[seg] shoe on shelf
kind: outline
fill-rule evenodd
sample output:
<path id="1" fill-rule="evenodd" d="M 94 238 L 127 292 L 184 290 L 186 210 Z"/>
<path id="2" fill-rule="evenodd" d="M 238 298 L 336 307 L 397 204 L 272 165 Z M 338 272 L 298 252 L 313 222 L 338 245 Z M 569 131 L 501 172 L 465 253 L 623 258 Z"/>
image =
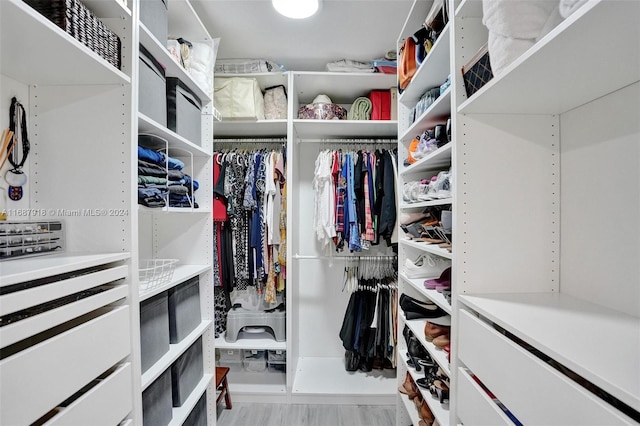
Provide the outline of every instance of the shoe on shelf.
<path id="1" fill-rule="evenodd" d="M 398 388 L 399 392 L 406 395 L 411 399 L 415 398 L 419 392 L 415 386 L 415 385 L 412 378 L 409 373 L 410 372 L 407 372 L 405 380 L 403 384 Z"/>
<path id="2" fill-rule="evenodd" d="M 401 308 L 404 312 L 406 319 L 409 320 L 425 318 L 438 318 L 447 315 L 446 312 L 431 301 L 422 301 L 409 296 L 403 293 L 400 297 L 399 302 Z"/>
<path id="3" fill-rule="evenodd" d="M 445 348 L 446 346 L 450 345 L 450 338 L 449 334 L 444 334 L 434 338 L 432 343 L 437 347 L 441 349 Z"/>
<path id="4" fill-rule="evenodd" d="M 424 288 L 434 290 L 438 287 L 448 286 L 450 289 L 451 285 L 451 267 L 447 267 L 447 268 L 443 270 L 438 278 L 432 279 L 428 279 L 424 281 Z"/>
<path id="5" fill-rule="evenodd" d="M 424 328 L 424 332 L 425 338 L 428 342 L 432 342 L 436 338 L 443 335 L 450 335 L 450 326 L 437 324 L 427 321 Z"/>
<path id="6" fill-rule="evenodd" d="M 439 276 L 445 270 L 450 267 L 450 262 L 447 260 L 437 256 L 425 253 L 421 255 L 414 261 L 410 259 L 405 259 L 405 275 L 409 278 L 421 278 Z"/>

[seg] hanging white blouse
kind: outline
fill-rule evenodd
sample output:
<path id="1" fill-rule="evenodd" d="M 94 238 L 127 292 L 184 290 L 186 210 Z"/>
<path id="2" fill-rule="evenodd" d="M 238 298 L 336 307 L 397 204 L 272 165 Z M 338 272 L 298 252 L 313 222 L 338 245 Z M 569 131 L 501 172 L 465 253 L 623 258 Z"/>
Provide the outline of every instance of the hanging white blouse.
<path id="1" fill-rule="evenodd" d="M 335 224 L 335 196 L 333 188 L 334 186 L 332 172 L 332 167 L 333 155 L 332 151 L 323 151 L 319 153 L 315 163 L 315 173 L 313 182 L 315 194 L 314 219 L 314 228 L 316 232 L 317 239 L 320 243 L 323 250 L 326 250 L 336 235 Z"/>
<path id="2" fill-rule="evenodd" d="M 273 221 L 274 213 L 273 209 L 275 192 L 276 192 L 274 169 L 274 153 L 272 152 L 265 156 L 266 165 L 265 170 L 265 192 L 263 204 L 265 213 L 263 220 L 266 226 L 267 245 L 272 245 L 274 230 L 272 225 Z"/>

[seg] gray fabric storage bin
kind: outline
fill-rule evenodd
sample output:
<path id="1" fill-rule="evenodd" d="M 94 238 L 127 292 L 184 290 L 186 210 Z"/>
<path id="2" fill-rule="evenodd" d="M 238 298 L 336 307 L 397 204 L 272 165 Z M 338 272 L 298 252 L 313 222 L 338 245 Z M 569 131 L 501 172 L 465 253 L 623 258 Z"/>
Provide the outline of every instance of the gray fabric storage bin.
<path id="1" fill-rule="evenodd" d="M 165 46 L 168 38 L 168 13 L 167 0 L 140 0 L 140 20 L 150 32 L 154 35 L 161 45 Z"/>
<path id="2" fill-rule="evenodd" d="M 200 398 L 191 412 L 183 424 L 183 426 L 207 426 L 208 422 L 207 415 L 207 410 L 206 391 Z"/>
<path id="3" fill-rule="evenodd" d="M 158 61 L 140 44 L 139 67 L 139 104 L 138 111 L 162 125 L 166 127 L 167 123 L 166 81 L 164 69 Z"/>
<path id="4" fill-rule="evenodd" d="M 177 359 L 171 367 L 171 378 L 173 401 L 173 407 L 179 407 L 183 404 L 203 377 L 203 363 L 202 338 L 200 337 Z"/>
<path id="5" fill-rule="evenodd" d="M 171 384 L 171 371 L 168 369 L 145 389 L 142 394 L 143 424 L 146 426 L 165 426 L 169 424 L 172 419 L 173 411 Z"/>
<path id="6" fill-rule="evenodd" d="M 196 276 L 168 290 L 169 324 L 169 333 L 170 343 L 178 343 L 196 328 L 201 322 L 200 298 L 199 287 L 199 277 Z"/>
<path id="7" fill-rule="evenodd" d="M 166 79 L 167 85 L 167 127 L 171 130 L 190 141 L 197 144 L 201 144 L 202 135 L 201 124 L 202 120 L 201 116 L 202 104 L 200 99 L 182 82 L 177 78 L 171 77 Z"/>
<path id="8" fill-rule="evenodd" d="M 161 358 L 169 349 L 170 342 L 169 333 L 168 294 L 164 292 L 141 302 L 140 307 L 140 330 L 141 352 L 141 360 L 142 372 L 144 372 Z"/>

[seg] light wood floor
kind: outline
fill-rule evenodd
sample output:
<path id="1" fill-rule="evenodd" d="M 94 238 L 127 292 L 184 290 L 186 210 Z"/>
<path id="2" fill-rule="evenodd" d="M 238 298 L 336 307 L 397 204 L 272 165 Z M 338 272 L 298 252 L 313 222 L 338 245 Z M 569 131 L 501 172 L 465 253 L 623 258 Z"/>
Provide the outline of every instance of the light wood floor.
<path id="1" fill-rule="evenodd" d="M 343 405 L 305 405 L 234 403 L 232 410 L 227 410 L 222 403 L 218 408 L 217 426 L 395 426 L 395 406 Z"/>

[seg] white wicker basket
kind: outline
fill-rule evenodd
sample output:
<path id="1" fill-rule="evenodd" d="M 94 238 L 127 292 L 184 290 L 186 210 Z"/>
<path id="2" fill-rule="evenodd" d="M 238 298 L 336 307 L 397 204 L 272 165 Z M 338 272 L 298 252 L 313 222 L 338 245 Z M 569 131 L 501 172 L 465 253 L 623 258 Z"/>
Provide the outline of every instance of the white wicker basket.
<path id="1" fill-rule="evenodd" d="M 171 281 L 173 276 L 178 259 L 141 259 L 139 266 L 139 279 L 140 291 L 147 291 Z"/>

